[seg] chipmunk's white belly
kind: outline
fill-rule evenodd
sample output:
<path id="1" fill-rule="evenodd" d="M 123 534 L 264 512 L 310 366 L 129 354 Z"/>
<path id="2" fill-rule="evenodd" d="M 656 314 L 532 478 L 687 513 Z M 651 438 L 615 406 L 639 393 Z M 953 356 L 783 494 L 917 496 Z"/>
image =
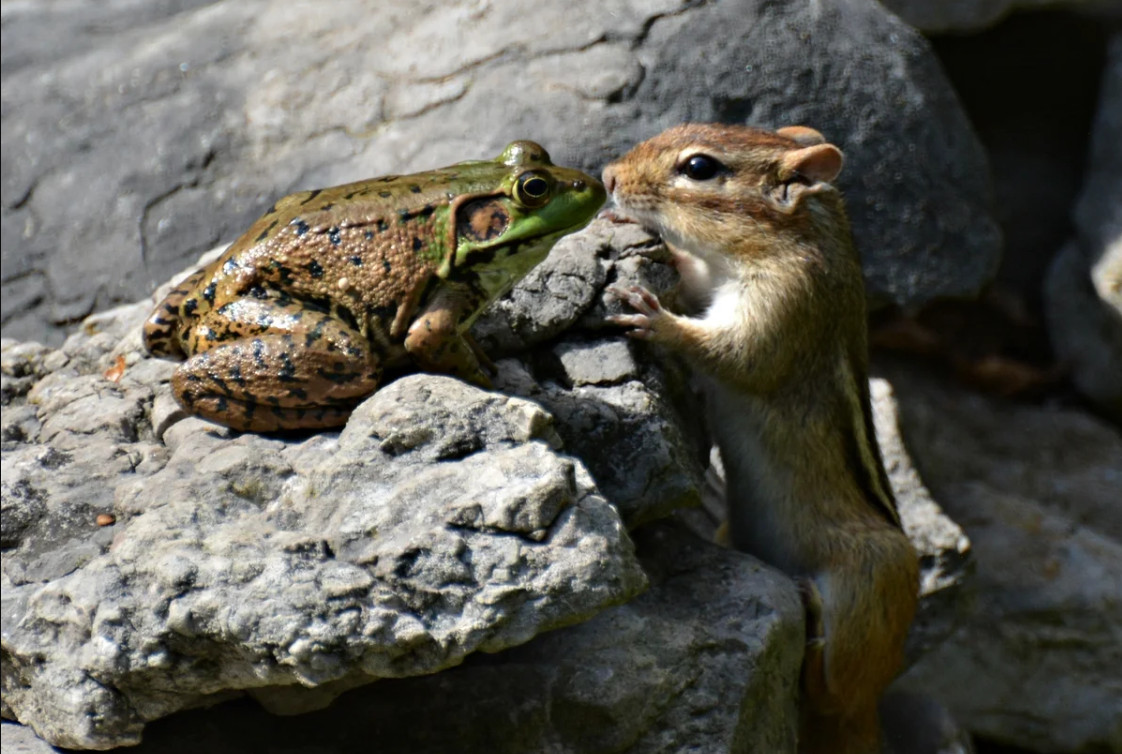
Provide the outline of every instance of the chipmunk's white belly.
<path id="1" fill-rule="evenodd" d="M 795 525 L 791 513 L 792 470 L 782 463 L 764 441 L 764 423 L 768 420 L 765 402 L 709 377 L 706 391 L 709 397 L 710 424 L 725 468 L 727 504 L 731 542 L 736 549 L 747 552 L 788 573 L 798 573 L 805 569 L 790 546 L 799 539 L 791 529 Z"/>

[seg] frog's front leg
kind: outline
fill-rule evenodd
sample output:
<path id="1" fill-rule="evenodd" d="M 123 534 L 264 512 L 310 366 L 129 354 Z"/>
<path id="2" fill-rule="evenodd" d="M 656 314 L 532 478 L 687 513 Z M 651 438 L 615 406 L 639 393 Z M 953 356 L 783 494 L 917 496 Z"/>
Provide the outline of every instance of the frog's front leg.
<path id="1" fill-rule="evenodd" d="M 295 303 L 283 304 L 268 300 L 242 299 L 211 311 L 196 324 L 195 354 L 177 369 L 170 382 L 176 399 L 189 412 L 238 430 L 261 432 L 342 426 L 357 403 L 376 389 L 382 369 L 362 334 L 341 320 Z"/>
<path id="2" fill-rule="evenodd" d="M 467 292 L 454 288 L 445 288 L 434 296 L 409 327 L 404 343 L 406 349 L 424 370 L 453 375 L 489 390 L 492 386 L 491 380 L 480 365 L 491 367 L 491 363 L 468 335 L 459 332 L 462 323 L 478 305 Z"/>

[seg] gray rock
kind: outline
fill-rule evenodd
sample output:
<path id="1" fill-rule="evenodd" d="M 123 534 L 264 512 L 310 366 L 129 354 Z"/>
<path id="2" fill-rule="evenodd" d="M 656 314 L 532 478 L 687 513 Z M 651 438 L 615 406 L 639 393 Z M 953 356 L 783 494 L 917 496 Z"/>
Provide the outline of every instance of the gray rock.
<path id="1" fill-rule="evenodd" d="M 646 550 L 641 571 L 625 530 L 699 500 L 708 445 L 686 371 L 675 359 L 624 339 L 601 320 L 619 304 L 601 289 L 606 281 L 642 282 L 672 300 L 664 251 L 636 228 L 598 221 L 549 262 L 548 271 L 497 308 L 519 326 L 507 345 L 529 349 L 500 360 L 494 393 L 446 377 L 414 374 L 389 383 L 359 406 L 342 432 L 283 438 L 234 433 L 178 412 L 165 384 L 173 364 L 141 357 L 139 328 L 151 300 L 95 316 L 57 350 L 6 343 L 3 373 L 13 379 L 33 376 L 31 386 L 10 391 L 3 456 L 3 712 L 57 744 L 95 749 L 135 743 L 149 722 L 174 712 L 247 694 L 273 712 L 354 716 L 339 694 L 379 678 L 370 690 L 354 691 L 387 712 L 368 720 L 388 746 L 439 748 L 456 736 L 495 740 L 469 723 L 517 695 L 519 710 L 497 750 L 594 751 L 610 745 L 668 752 L 693 741 L 716 750 L 772 750 L 790 745 L 802 615 L 790 581 L 751 560 L 661 528 L 639 535 Z M 936 594 L 950 594 L 965 548 L 960 532 L 939 520 L 912 471 L 911 496 L 929 517 L 904 513 L 910 530 L 929 551 L 926 584 Z M 613 611 L 604 608 L 635 596 L 648 579 L 657 586 L 650 594 Z M 524 654 L 477 658 L 533 640 Z M 447 698 L 449 713 L 434 717 L 433 698 Z M 301 729 L 267 725 L 263 738 Z M 98 527 L 98 513 L 113 513 L 114 524 Z M 592 620 L 551 637 L 546 630 Z M 909 469 L 901 447 L 894 470 Z"/>
<path id="2" fill-rule="evenodd" d="M 943 644 L 922 658 L 903 679 L 904 686 L 938 697 L 967 728 L 989 740 L 1040 751 L 1116 751 L 1122 749 L 1122 640 L 1122 517 L 1117 503 L 1122 489 L 1122 438 L 1114 428 L 1074 410 L 1009 404 L 938 384 L 927 375 L 897 366 L 886 370 L 900 399 L 902 433 L 928 486 L 971 539 L 976 568 L 972 599 L 963 603 L 962 623 Z"/>
<path id="3" fill-rule="evenodd" d="M 1062 249 L 1050 268 L 1045 290 L 1045 297 L 1050 335 L 1058 357 L 1067 364 L 1076 387 L 1110 418 L 1122 425 L 1122 155 L 1117 147 L 1122 138 L 1122 34 L 1115 34 L 1111 43 L 1094 130 L 1086 181 L 1074 213 L 1079 237 Z"/>
<path id="4" fill-rule="evenodd" d="M 540 442 L 535 429 L 549 427 L 543 411 L 521 400 L 496 396 L 445 377 L 419 376 L 401 379 L 364 404 L 338 439 L 314 438 L 297 445 L 250 435 L 230 439 L 199 427 L 173 448 L 165 466 L 149 477 L 117 484 L 113 546 L 70 574 L 4 589 L 4 679 L 6 705 L 52 743 L 93 749 L 136 742 L 144 723 L 226 691 L 297 684 L 311 685 L 430 673 L 457 664 L 471 651 L 495 651 L 525 641 L 541 631 L 582 620 L 600 609 L 634 595 L 645 583 L 616 512 L 598 495 L 584 469 Z M 401 435 L 394 441 L 379 437 L 392 416 Z M 459 412 L 475 423 L 458 423 L 447 416 Z"/>
<path id="5" fill-rule="evenodd" d="M 658 525 L 637 532 L 638 551 L 652 588 L 629 603 L 604 611 L 584 624 L 555 631 L 497 655 L 472 655 L 461 665 L 432 676 L 382 680 L 341 696 L 329 708 L 295 717 L 274 717 L 241 701 L 179 714 L 153 723 L 134 752 L 239 754 L 246 751 L 284 751 L 293 754 L 348 754 L 376 740 L 380 752 L 489 751 L 497 754 L 533 751 L 568 753 L 614 751 L 786 751 L 792 748 L 795 722 L 794 698 L 803 635 L 800 601 L 788 580 L 749 557 L 698 541 L 673 527 Z M 267 694 L 285 693 L 274 687 Z"/>
<path id="6" fill-rule="evenodd" d="M 914 661 L 942 642 L 961 622 L 965 595 L 973 570 L 970 540 L 960 526 L 945 513 L 922 480 L 901 434 L 898 399 L 888 381 L 878 377 L 870 380 L 870 389 L 877 439 L 905 532 L 915 547 L 920 559 L 920 587 L 921 599 L 910 633 L 906 650 L 909 661 Z"/>
<path id="7" fill-rule="evenodd" d="M 66 323 L 116 303 L 135 300 L 220 239 L 233 237 L 283 193 L 496 154 L 512 138 L 536 138 L 561 162 L 596 170 L 640 140 L 682 120 L 744 122 L 772 127 L 800 122 L 819 128 L 846 151 L 848 166 L 842 177 L 874 297 L 907 305 L 976 292 L 995 268 L 1000 239 L 989 213 L 985 158 L 924 39 L 871 0 L 816 5 L 749 2 L 636 4 L 625 0 L 540 7 L 532 15 L 512 0 L 481 6 L 467 0 L 428 5 L 347 1 L 305 8 L 274 0 L 164 3 L 140 10 L 133 0 L 76 5 L 63 15 L 35 2 L 4 7 L 3 52 L 3 327 L 7 336 L 59 343 Z"/>
<path id="8" fill-rule="evenodd" d="M 35 735 L 33 731 L 28 727 L 5 721 L 0 725 L 2 732 L 2 743 L 0 749 L 4 754 L 56 754 L 57 750 Z"/>

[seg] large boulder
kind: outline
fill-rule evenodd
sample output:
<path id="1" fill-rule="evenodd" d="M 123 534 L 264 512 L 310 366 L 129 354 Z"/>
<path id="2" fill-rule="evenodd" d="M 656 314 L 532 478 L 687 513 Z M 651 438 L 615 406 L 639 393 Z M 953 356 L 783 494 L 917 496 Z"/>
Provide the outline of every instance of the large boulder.
<path id="1" fill-rule="evenodd" d="M 248 693 L 276 713 L 308 712 L 328 705 L 341 693 L 376 679 L 415 678 L 361 694 L 406 699 L 465 686 L 478 689 L 460 716 L 513 698 L 536 723 L 513 740 L 589 752 L 608 741 L 644 741 L 673 750 L 692 733 L 730 748 L 767 749 L 791 737 L 802 618 L 791 582 L 750 558 L 668 529 L 639 534 L 641 566 L 625 531 L 700 502 L 710 448 L 685 368 L 606 327 L 606 281 L 642 282 L 669 297 L 673 276 L 658 260 L 666 252 L 636 227 L 601 221 L 561 242 L 547 260 L 480 321 L 476 335 L 499 359 L 494 393 L 439 375 L 411 375 L 389 383 L 360 405 L 342 431 L 284 438 L 237 434 L 185 415 L 171 398 L 166 380 L 175 365 L 142 355 L 139 328 L 152 300 L 93 316 L 59 349 L 6 340 L 3 352 L 3 710 L 55 744 L 97 749 L 136 742 L 146 724 L 175 711 Z M 878 426 L 908 530 L 923 555 L 927 604 L 913 647 L 925 648 L 953 629 L 969 543 L 927 495 L 898 441 L 889 387 L 877 382 Z M 526 685 L 551 678 L 536 694 L 504 687 L 507 660 L 471 660 L 473 670 L 446 675 L 466 658 L 519 646 L 536 636 L 524 655 Z M 605 722 L 595 737 L 577 723 L 584 708 Z M 650 581 L 653 591 L 624 607 L 604 610 L 634 597 Z M 462 718 L 449 713 L 448 731 L 463 731 Z M 547 631 L 593 618 L 555 638 Z M 409 717 L 403 712 L 378 719 L 381 727 Z M 406 749 L 411 734 L 407 725 L 394 733 Z"/>
<path id="2" fill-rule="evenodd" d="M 527 7 L 518 0 L 374 3 L 349 0 L 308 6 L 273 0 L 162 3 L 141 8 L 132 0 L 72 5 L 65 14 L 36 2 L 5 7 L 3 29 L 2 320 L 6 336 L 60 343 L 66 326 L 97 309 L 138 299 L 216 242 L 233 237 L 283 193 L 494 155 L 513 138 L 539 139 L 559 162 L 598 172 L 607 161 L 669 125 L 688 120 L 740 122 L 773 127 L 801 122 L 818 128 L 843 148 L 848 162 L 842 178 L 874 298 L 914 306 L 937 297 L 973 295 L 996 267 L 1000 237 L 989 211 L 988 173 L 984 155 L 924 38 L 871 0 L 811 3 L 592 0 Z"/>

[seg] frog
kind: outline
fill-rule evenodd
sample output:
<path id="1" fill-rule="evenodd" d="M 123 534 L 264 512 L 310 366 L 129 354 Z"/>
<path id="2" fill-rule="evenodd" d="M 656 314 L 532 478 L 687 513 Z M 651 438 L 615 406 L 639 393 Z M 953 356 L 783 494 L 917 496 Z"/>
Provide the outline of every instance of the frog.
<path id="1" fill-rule="evenodd" d="M 296 192 L 279 200 L 214 261 L 187 275 L 159 302 L 143 326 L 143 342 L 149 355 L 181 361 L 170 377 L 172 395 L 187 413 L 245 433 L 328 429 L 344 425 L 355 408 L 380 387 L 388 370 L 413 369 L 450 375 L 489 389 L 492 364 L 467 331 L 485 308 L 545 259 L 556 240 L 585 226 L 607 198 L 601 182 L 579 170 L 554 165 L 545 149 L 531 140 L 511 142 L 496 159 L 468 161 L 411 175 L 390 175 L 328 188 Z"/>

